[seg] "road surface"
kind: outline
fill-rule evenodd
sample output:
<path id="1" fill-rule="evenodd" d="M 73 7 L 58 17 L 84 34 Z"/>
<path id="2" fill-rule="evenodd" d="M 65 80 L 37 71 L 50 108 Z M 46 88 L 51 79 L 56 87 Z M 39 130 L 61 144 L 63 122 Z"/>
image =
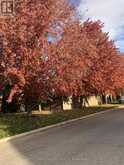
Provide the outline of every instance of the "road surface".
<path id="1" fill-rule="evenodd" d="M 103 114 L 97 115 L 93 117 L 85 119 L 69 124 L 59 127 L 54 128 L 41 132 L 31 135 L 6 142 L 0 143 L 0 165 L 124 165 L 124 110 L 117 110 L 109 112 Z"/>

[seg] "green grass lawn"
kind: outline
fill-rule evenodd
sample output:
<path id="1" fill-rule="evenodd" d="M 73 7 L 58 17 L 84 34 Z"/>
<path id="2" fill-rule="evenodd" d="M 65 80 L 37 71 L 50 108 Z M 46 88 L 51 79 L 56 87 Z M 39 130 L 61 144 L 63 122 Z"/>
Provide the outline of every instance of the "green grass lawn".
<path id="1" fill-rule="evenodd" d="M 25 115 L 27 114 L 0 114 L 0 139 L 18 134 L 29 131 L 39 128 L 54 124 L 72 119 L 73 119 L 84 116 L 90 114 L 98 112 L 105 110 L 107 110 L 113 107 L 117 107 L 114 105 L 104 105 L 106 106 L 101 106 L 85 108 L 81 110 L 66 111 L 62 112 L 54 113 L 50 115 L 43 115 L 37 114 L 30 116 Z"/>

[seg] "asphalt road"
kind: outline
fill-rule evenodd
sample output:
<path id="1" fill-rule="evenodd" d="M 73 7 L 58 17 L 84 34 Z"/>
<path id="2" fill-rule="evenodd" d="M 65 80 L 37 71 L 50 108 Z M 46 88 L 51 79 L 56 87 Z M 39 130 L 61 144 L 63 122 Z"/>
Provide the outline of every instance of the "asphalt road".
<path id="1" fill-rule="evenodd" d="M 115 110 L 117 111 L 106 112 L 108 113 L 98 115 L 69 124 L 59 127 L 50 129 L 46 131 L 38 133 L 14 140 L 8 142 L 0 143 L 0 165 L 124 165 L 124 110 Z"/>

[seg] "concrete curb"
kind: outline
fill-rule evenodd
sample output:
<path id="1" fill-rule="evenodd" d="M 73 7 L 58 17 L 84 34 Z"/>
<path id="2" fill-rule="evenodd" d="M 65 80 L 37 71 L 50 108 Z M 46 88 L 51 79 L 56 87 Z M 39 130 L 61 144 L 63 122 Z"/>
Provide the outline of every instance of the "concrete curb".
<path id="1" fill-rule="evenodd" d="M 67 124 L 71 123 L 84 119 L 100 115 L 101 114 L 107 113 L 111 111 L 113 111 L 119 109 L 119 107 L 115 107 L 117 108 L 114 108 L 107 110 L 95 113 L 88 115 L 78 118 L 70 120 L 55 124 L 48 126 L 42 128 L 36 129 L 35 130 L 24 133 L 23 133 L 9 137 L 1 139 L 0 142 L 0 143 L 4 142 L 8 142 L 8 141 L 12 140 L 26 136 L 31 135 L 35 133 L 36 133 L 47 130 L 51 128 L 62 126 Z"/>

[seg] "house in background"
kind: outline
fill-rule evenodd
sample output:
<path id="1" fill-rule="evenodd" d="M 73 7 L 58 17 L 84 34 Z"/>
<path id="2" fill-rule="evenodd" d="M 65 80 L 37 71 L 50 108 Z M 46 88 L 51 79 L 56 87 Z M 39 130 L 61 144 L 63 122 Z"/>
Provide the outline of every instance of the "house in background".
<path id="1" fill-rule="evenodd" d="M 68 101 L 64 101 L 63 104 L 63 110 L 72 110 L 74 107 L 74 109 L 79 107 L 78 106 L 80 107 L 80 105 L 83 107 L 97 106 L 101 104 L 101 100 L 99 96 L 91 95 L 93 96 L 83 97 L 81 104 L 80 101 L 81 100 L 75 99 L 75 101 L 71 98 L 73 97 L 69 97 Z M 72 103 L 75 102 L 75 105 Z"/>

